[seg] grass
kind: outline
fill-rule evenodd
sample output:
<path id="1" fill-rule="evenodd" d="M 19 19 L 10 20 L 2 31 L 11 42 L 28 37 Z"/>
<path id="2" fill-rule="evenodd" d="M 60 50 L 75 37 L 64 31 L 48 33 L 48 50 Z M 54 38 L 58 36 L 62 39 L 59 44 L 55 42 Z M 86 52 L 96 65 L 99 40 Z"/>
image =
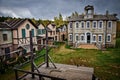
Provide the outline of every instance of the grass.
<path id="1" fill-rule="evenodd" d="M 94 69 L 95 76 L 96 76 L 101 80 L 119 80 L 120 78 L 120 48 L 110 48 L 105 51 L 97 50 L 93 49 L 89 50 L 85 49 L 71 49 L 70 46 L 66 46 L 65 44 L 61 43 L 54 43 L 58 45 L 58 48 L 54 48 L 49 52 L 51 53 L 49 53 L 55 63 L 60 63 L 64 64 L 77 65 L 82 66 L 93 67 Z M 15 78 L 13 70 L 8 70 L 6 74 L 0 74 L 0 79 L 3 80 L 8 80 L 15 79 Z M 42 59 L 37 59 L 35 60 L 36 64 L 42 63 L 41 62 L 44 60 Z M 25 69 L 29 69 L 30 66 L 28 65 L 26 65 Z M 46 52 L 43 49 L 42 53 Z M 39 53 L 38 51 L 37 54 Z"/>
<path id="2" fill-rule="evenodd" d="M 119 80 L 120 78 L 120 49 L 118 48 L 112 49 L 114 48 L 108 49 L 105 51 L 96 50 L 92 49 L 94 50 L 80 49 L 75 49 L 65 48 L 65 45 L 61 45 L 61 47 L 51 50 L 51 53 L 50 51 L 51 56 L 54 61 L 54 62 L 59 63 L 74 65 L 85 66 L 89 67 L 93 67 L 95 71 L 95 75 L 102 80 Z"/>

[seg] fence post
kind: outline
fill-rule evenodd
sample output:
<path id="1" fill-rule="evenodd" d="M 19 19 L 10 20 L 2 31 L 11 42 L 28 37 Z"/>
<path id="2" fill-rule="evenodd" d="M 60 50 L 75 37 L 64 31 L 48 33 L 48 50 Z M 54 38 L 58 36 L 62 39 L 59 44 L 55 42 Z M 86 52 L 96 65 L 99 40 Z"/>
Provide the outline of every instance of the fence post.
<path id="1" fill-rule="evenodd" d="M 31 57 L 31 72 L 34 72 L 34 63 L 33 65 L 34 59 L 33 48 L 33 44 L 32 35 L 32 31 L 30 31 L 30 45 Z M 35 78 L 35 76 L 36 75 L 32 74 L 32 78 Z"/>
<path id="2" fill-rule="evenodd" d="M 49 63 L 48 56 L 48 32 L 46 27 L 46 55 L 45 56 L 46 60 L 45 58 L 46 62 L 46 67 L 49 67 Z"/>
<path id="3" fill-rule="evenodd" d="M 18 73 L 16 69 L 14 69 L 15 73 L 16 80 L 18 80 Z"/>

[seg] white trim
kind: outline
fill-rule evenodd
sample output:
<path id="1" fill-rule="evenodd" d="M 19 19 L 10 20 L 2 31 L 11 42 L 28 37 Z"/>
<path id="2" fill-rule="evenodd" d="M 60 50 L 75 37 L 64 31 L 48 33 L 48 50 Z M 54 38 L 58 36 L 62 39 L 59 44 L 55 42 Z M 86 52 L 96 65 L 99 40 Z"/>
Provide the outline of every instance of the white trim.
<path id="1" fill-rule="evenodd" d="M 107 42 L 111 42 L 111 34 L 107 34 Z M 110 41 L 108 41 L 108 36 L 110 36 Z"/>
<path id="2" fill-rule="evenodd" d="M 81 21 L 81 28 L 84 29 L 85 27 L 85 22 L 83 21 Z M 82 28 L 82 22 L 84 24 Z"/>
<path id="3" fill-rule="evenodd" d="M 97 22 L 98 21 L 94 21 L 92 23 L 92 28 L 95 29 L 97 28 Z M 96 23 L 95 27 L 96 26 L 95 28 L 94 26 L 94 22 Z"/>
<path id="4" fill-rule="evenodd" d="M 85 42 L 85 36 L 86 35 L 82 34 L 80 36 L 80 42 Z M 81 37 L 83 36 L 83 41 Z"/>
<path id="5" fill-rule="evenodd" d="M 75 41 L 78 41 L 79 41 L 79 34 L 75 34 Z M 78 40 L 76 38 L 76 36 L 78 36 Z"/>
<path id="6" fill-rule="evenodd" d="M 79 22 L 77 22 L 79 21 L 75 22 L 75 27 L 77 30 L 79 27 Z M 78 28 L 77 27 L 76 23 L 77 25 L 78 23 Z"/>
<path id="7" fill-rule="evenodd" d="M 102 35 L 98 35 L 98 42 L 102 42 Z M 101 41 L 99 41 L 99 37 L 101 36 Z"/>
<path id="8" fill-rule="evenodd" d="M 86 21 L 86 29 L 90 29 L 90 21 Z M 88 28 L 88 24 L 89 22 L 89 26 Z"/>
<path id="9" fill-rule="evenodd" d="M 72 29 L 73 27 L 73 23 L 71 21 L 69 24 L 69 28 Z M 72 28 L 71 26 L 72 24 Z"/>
<path id="10" fill-rule="evenodd" d="M 109 21 L 107 22 L 107 27 L 108 29 L 112 29 L 112 21 Z M 109 28 L 109 22 L 111 23 L 111 26 Z"/>
<path id="11" fill-rule="evenodd" d="M 69 34 L 69 41 L 73 41 L 73 34 Z M 72 37 L 72 38 L 71 39 L 71 37 Z"/>
<path id="12" fill-rule="evenodd" d="M 96 42 L 96 36 L 97 35 L 92 35 L 92 42 Z M 95 36 L 95 40 L 93 40 L 93 37 Z"/>
<path id="13" fill-rule="evenodd" d="M 98 24 L 98 29 L 101 29 L 103 28 L 103 21 L 99 21 Z M 100 23 L 102 22 L 101 28 L 100 27 Z"/>

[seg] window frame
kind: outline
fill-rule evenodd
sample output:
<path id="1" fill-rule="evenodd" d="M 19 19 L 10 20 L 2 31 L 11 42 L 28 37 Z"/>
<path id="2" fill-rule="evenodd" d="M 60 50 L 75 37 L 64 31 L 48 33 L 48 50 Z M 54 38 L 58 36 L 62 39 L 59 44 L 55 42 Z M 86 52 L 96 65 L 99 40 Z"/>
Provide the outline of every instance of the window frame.
<path id="1" fill-rule="evenodd" d="M 3 41 L 8 41 L 8 35 L 6 34 L 2 34 L 3 36 Z"/>
<path id="2" fill-rule="evenodd" d="M 71 22 L 69 24 L 69 28 L 72 29 L 74 27 L 72 25 L 74 24 Z"/>
<path id="3" fill-rule="evenodd" d="M 112 27 L 112 21 L 108 21 L 107 24 L 107 26 L 110 30 Z M 111 23 L 111 26 L 109 26 L 109 23 Z"/>
<path id="4" fill-rule="evenodd" d="M 79 35 L 77 33 L 75 36 L 75 41 L 79 41 Z"/>
<path id="5" fill-rule="evenodd" d="M 98 42 L 102 42 L 102 35 L 98 35 Z M 99 37 L 101 36 L 101 41 Z"/>
<path id="6" fill-rule="evenodd" d="M 92 41 L 95 42 L 96 42 L 96 35 L 93 35 L 92 37 Z M 95 36 L 95 41 L 94 39 Z"/>
<path id="7" fill-rule="evenodd" d="M 81 27 L 83 30 L 85 26 L 85 22 L 83 21 L 81 21 Z"/>
<path id="8" fill-rule="evenodd" d="M 97 28 L 97 21 L 93 21 L 92 26 L 95 30 Z M 95 24 L 96 27 L 94 27 L 94 23 L 96 23 L 96 26 Z"/>
<path id="9" fill-rule="evenodd" d="M 79 27 L 79 22 L 75 22 L 75 28 L 78 29 Z"/>
<path id="10" fill-rule="evenodd" d="M 86 21 L 86 29 L 89 29 L 90 28 L 90 21 Z M 89 23 L 89 25 L 88 24 Z M 88 27 L 89 26 L 89 27 Z"/>
<path id="11" fill-rule="evenodd" d="M 69 34 L 69 40 L 72 41 L 73 41 L 73 35 L 71 34 Z"/>
<path id="12" fill-rule="evenodd" d="M 111 42 L 111 34 L 107 34 L 107 42 Z M 110 40 L 108 40 L 108 36 L 110 36 Z"/>
<path id="13" fill-rule="evenodd" d="M 86 35 L 82 34 L 80 36 L 80 40 L 82 43 L 85 39 L 85 36 Z"/>
<path id="14" fill-rule="evenodd" d="M 98 29 L 102 29 L 103 28 L 103 21 L 99 21 L 98 25 Z M 101 22 L 102 24 L 100 24 Z M 101 27 L 99 26 L 101 25 Z"/>
<path id="15" fill-rule="evenodd" d="M 26 30 L 24 29 L 23 28 L 21 32 L 22 32 L 22 38 L 25 38 L 26 36 Z M 23 30 L 24 30 L 24 34 L 23 35 Z"/>

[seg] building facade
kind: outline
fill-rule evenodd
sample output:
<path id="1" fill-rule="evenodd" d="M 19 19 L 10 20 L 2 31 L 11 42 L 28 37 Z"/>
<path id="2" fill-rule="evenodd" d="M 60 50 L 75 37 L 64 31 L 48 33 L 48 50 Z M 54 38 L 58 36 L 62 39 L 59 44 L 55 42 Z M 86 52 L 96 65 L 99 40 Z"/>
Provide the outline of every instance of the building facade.
<path id="1" fill-rule="evenodd" d="M 26 51 L 26 52 L 30 52 L 30 31 L 32 31 L 32 34 L 33 44 L 37 44 L 37 37 L 36 39 L 37 33 L 37 28 L 33 23 L 31 20 L 27 19 L 13 19 L 11 20 L 7 20 L 6 23 L 11 27 L 12 31 L 12 34 L 13 38 L 12 36 L 13 46 L 14 51 L 15 50 L 19 48 L 20 47 L 24 48 Z M 34 46 L 34 50 L 37 50 L 37 46 Z"/>
<path id="2" fill-rule="evenodd" d="M 103 14 L 98 15 L 100 14 L 95 14 L 94 11 L 94 7 L 89 5 L 84 8 L 84 14 L 83 14 L 76 16 L 72 16 L 68 17 L 68 23 L 69 21 L 68 28 L 68 44 L 71 45 L 75 46 L 77 44 L 94 44 L 99 47 L 114 46 L 115 46 L 116 40 L 116 29 L 118 17 L 117 19 L 116 14 L 109 14 L 107 10 L 106 13 L 106 14 L 101 15 Z"/>
<path id="3" fill-rule="evenodd" d="M 65 25 L 62 25 L 56 29 L 57 37 L 57 41 L 63 41 L 67 40 L 67 25 L 63 24 Z"/>
<path id="4" fill-rule="evenodd" d="M 12 31 L 10 27 L 10 25 L 9 27 L 6 23 L 2 22 L 0 24 L 0 56 L 5 55 L 7 55 L 13 50 L 12 45 L 13 47 L 12 42 Z"/>

